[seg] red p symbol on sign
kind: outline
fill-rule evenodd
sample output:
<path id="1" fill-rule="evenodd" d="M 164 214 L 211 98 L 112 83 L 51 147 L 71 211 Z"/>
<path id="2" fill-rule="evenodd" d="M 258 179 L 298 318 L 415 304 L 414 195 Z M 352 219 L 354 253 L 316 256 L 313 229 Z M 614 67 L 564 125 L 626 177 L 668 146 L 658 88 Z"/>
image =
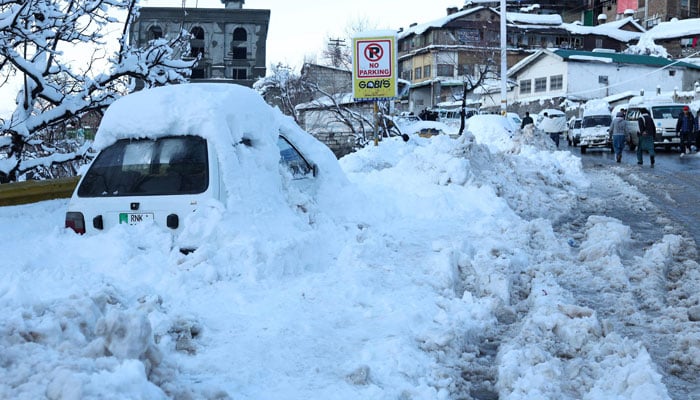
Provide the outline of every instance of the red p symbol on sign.
<path id="1" fill-rule="evenodd" d="M 371 62 L 375 62 L 381 59 L 383 55 L 383 49 L 380 45 L 375 43 L 371 43 L 365 47 L 364 55 L 367 60 Z"/>

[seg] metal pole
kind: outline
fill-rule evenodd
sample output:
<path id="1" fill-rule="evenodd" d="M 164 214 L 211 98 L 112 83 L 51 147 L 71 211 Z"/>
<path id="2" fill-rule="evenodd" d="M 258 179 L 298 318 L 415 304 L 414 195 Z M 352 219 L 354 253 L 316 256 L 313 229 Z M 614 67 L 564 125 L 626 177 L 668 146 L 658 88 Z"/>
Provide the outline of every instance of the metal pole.
<path id="1" fill-rule="evenodd" d="M 378 147 L 378 124 L 379 126 L 378 117 L 378 102 L 376 99 L 374 102 L 374 131 L 373 129 L 374 137 L 374 145 Z"/>
<path id="2" fill-rule="evenodd" d="M 507 54 L 506 19 L 507 21 L 506 12 L 506 0 L 500 0 L 500 8 L 501 12 L 500 21 L 500 34 L 501 56 L 501 111 L 502 115 L 506 115 L 507 103 Z"/>

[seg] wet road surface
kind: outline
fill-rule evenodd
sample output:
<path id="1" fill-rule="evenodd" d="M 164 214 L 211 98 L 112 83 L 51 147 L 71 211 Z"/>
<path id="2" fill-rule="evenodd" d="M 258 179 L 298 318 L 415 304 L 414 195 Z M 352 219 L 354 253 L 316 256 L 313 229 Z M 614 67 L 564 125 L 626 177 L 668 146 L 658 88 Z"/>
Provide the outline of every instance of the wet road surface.
<path id="1" fill-rule="evenodd" d="M 700 400 L 700 371 L 696 363 L 689 365 L 679 365 L 677 355 L 688 351 L 673 331 L 659 329 L 659 322 L 670 314 L 678 312 L 682 315 L 697 302 L 697 293 L 700 288 L 697 278 L 698 256 L 697 245 L 700 241 L 700 152 L 680 157 L 678 151 L 657 151 L 655 168 L 650 168 L 648 155 L 644 154 L 644 165 L 637 165 L 636 154 L 625 150 L 621 163 L 616 163 L 614 155 L 605 150 L 580 155 L 577 149 L 571 148 L 572 153 L 581 157 L 583 167 L 593 178 L 593 183 L 588 195 L 603 199 L 592 207 L 583 202 L 580 208 L 572 212 L 570 218 L 560 221 L 559 229 L 562 234 L 573 234 L 583 226 L 589 215 L 603 215 L 615 218 L 631 228 L 633 243 L 623 257 L 623 263 L 633 265 L 649 246 L 661 241 L 666 234 L 683 236 L 683 244 L 671 263 L 665 267 L 665 280 L 658 293 L 640 292 L 634 291 L 638 297 L 638 312 L 642 317 L 633 323 L 619 313 L 618 307 L 613 298 L 600 296 L 595 291 L 587 290 L 584 285 L 571 288 L 581 303 L 595 310 L 599 316 L 614 325 L 617 332 L 643 343 L 658 367 L 672 399 L 677 400 Z M 614 185 L 611 180 L 597 178 L 615 175 L 644 194 L 653 206 L 642 208 L 638 202 L 629 201 L 625 190 Z M 675 332 L 700 332 L 700 322 L 679 318 Z M 658 308 L 648 305 L 654 302 L 651 298 L 657 300 L 665 306 Z"/>

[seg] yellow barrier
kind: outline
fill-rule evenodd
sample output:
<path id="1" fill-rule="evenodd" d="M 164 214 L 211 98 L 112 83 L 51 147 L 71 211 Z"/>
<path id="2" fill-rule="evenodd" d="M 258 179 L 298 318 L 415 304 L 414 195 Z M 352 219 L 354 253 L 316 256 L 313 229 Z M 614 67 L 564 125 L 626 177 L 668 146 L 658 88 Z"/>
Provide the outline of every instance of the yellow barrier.
<path id="1" fill-rule="evenodd" d="M 14 183 L 0 184 L 0 206 L 4 206 L 26 204 L 46 200 L 61 198 L 69 198 L 72 194 L 79 180 L 79 177 L 71 177 L 51 180 L 18 182 Z"/>

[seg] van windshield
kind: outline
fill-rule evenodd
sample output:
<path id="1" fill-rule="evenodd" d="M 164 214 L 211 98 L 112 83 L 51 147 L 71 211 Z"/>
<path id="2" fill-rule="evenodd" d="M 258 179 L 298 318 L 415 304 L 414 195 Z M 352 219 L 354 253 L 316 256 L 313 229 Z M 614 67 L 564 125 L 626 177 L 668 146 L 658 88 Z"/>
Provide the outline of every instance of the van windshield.
<path id="1" fill-rule="evenodd" d="M 610 126 L 612 120 L 611 116 L 601 115 L 603 116 L 587 116 L 583 118 L 582 128 L 586 128 L 598 126 Z"/>
<path id="2" fill-rule="evenodd" d="M 205 192 L 208 187 L 208 161 L 206 140 L 196 136 L 178 136 L 155 139 L 120 140 L 101 151 L 87 172 L 78 190 L 78 197 L 88 197 L 163 195 L 193 194 Z"/>
<path id="3" fill-rule="evenodd" d="M 652 106 L 652 117 L 655 119 L 677 119 L 682 112 L 684 105 L 670 105 L 668 106 Z"/>

